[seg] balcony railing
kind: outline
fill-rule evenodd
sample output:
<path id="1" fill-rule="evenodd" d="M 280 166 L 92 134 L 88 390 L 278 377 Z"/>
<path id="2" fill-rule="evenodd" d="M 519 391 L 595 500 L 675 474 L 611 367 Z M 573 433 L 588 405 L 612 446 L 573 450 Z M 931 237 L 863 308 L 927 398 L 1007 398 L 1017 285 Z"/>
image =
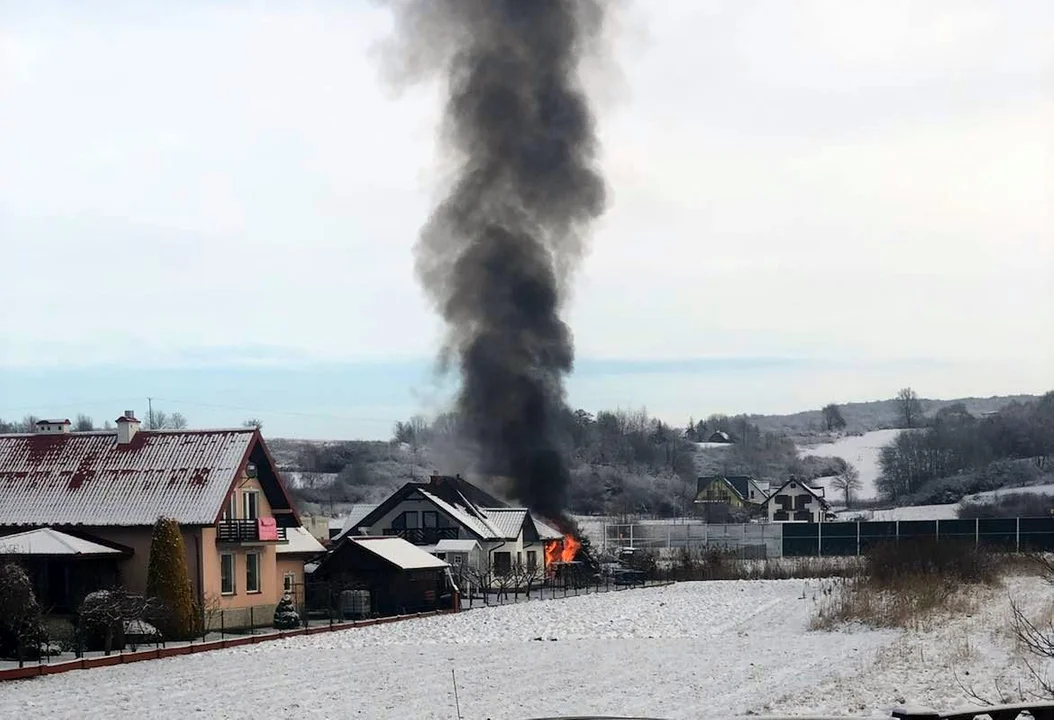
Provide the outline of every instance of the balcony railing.
<path id="1" fill-rule="evenodd" d="M 240 519 L 230 520 L 225 519 L 220 521 L 217 527 L 217 541 L 223 543 L 278 543 L 287 541 L 286 527 L 275 527 L 277 538 L 261 538 L 260 526 L 257 520 Z"/>
<path id="2" fill-rule="evenodd" d="M 415 545 L 427 545 L 436 544 L 440 539 L 458 539 L 458 528 L 444 527 L 440 528 L 384 528 L 382 535 L 400 537 Z"/>

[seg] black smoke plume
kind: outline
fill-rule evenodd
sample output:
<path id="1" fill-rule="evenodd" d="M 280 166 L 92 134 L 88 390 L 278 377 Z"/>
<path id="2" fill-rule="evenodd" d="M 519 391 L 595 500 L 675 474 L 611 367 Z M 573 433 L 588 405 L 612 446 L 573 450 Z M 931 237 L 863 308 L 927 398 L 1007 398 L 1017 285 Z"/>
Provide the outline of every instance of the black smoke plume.
<path id="1" fill-rule="evenodd" d="M 461 378 L 457 410 L 464 434 L 478 446 L 482 472 L 509 478 L 519 500 L 541 515 L 570 526 L 565 511 L 570 474 L 559 450 L 557 432 L 566 407 L 564 382 L 574 365 L 573 335 L 561 316 L 570 276 L 582 254 L 589 224 L 605 210 L 605 186 L 597 168 L 598 145 L 593 115 L 579 78 L 581 60 L 596 46 L 603 24 L 603 0 L 405 0 L 396 3 L 401 64 L 411 72 L 440 74 L 447 90 L 442 145 L 453 153 L 457 168 L 450 193 L 435 209 L 416 246 L 417 274 L 447 323 L 449 334 L 441 362 L 459 366 Z"/>

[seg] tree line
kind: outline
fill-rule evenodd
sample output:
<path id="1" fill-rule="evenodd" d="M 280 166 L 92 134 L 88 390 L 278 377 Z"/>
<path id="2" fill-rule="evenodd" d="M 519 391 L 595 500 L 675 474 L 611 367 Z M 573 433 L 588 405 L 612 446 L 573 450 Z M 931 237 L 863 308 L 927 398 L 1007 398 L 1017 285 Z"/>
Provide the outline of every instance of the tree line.
<path id="1" fill-rule="evenodd" d="M 180 430 L 189 428 L 189 420 L 180 412 L 169 413 L 162 410 L 152 410 L 142 421 L 143 429 L 150 430 Z M 35 415 L 30 414 L 17 421 L 7 421 L 0 417 L 0 434 L 9 433 L 30 433 L 35 432 L 37 423 L 42 419 Z M 71 429 L 75 432 L 87 432 L 99 430 L 114 430 L 114 423 L 107 420 L 100 425 L 89 415 L 79 412 L 71 422 Z M 241 423 L 242 427 L 249 428 L 263 428 L 263 422 L 256 418 L 250 418 Z"/>
<path id="2" fill-rule="evenodd" d="M 888 499 L 898 501 L 923 492 L 927 486 L 941 479 L 969 475 L 995 463 L 1023 459 L 1034 459 L 1041 469 L 1054 453 L 1054 392 L 1049 392 L 1035 402 L 1014 402 L 999 411 L 979 418 L 969 413 L 961 403 L 943 408 L 916 429 L 902 432 L 888 445 L 881 449 L 879 457 L 881 475 L 877 483 L 879 491 Z"/>

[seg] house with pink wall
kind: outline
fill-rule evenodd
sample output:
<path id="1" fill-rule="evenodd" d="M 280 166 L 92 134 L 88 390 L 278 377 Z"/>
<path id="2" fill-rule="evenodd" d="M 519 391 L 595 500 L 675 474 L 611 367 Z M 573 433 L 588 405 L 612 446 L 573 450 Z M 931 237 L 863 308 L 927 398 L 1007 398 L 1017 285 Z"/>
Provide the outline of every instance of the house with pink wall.
<path id="1" fill-rule="evenodd" d="M 36 432 L 0 435 L 0 538 L 43 527 L 120 552 L 108 557 L 116 569 L 116 583 L 135 593 L 145 593 L 153 525 L 160 516 L 174 518 L 181 526 L 191 586 L 201 612 L 222 610 L 232 627 L 251 609 L 266 617 L 291 585 L 303 582 L 303 563 L 323 547 L 301 533 L 298 512 L 258 428 L 199 430 L 145 430 L 130 411 L 117 419 L 116 431 L 71 432 L 69 420 L 41 421 Z M 33 579 L 52 597 L 64 597 L 67 605 L 76 606 L 85 593 L 91 590 L 71 565 L 75 558 L 66 557 Z M 296 549 L 284 553 L 293 536 Z"/>

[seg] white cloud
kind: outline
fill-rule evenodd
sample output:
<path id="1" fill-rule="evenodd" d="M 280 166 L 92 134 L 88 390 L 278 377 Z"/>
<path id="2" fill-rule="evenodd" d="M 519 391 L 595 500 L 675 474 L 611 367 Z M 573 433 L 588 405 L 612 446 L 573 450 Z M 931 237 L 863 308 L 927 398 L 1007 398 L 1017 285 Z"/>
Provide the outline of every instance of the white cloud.
<path id="1" fill-rule="evenodd" d="M 701 2 L 637 4 L 623 28 L 615 90 L 602 91 L 604 156 L 612 187 L 612 207 L 599 226 L 571 302 L 571 321 L 582 356 L 659 357 L 742 354 L 807 354 L 875 360 L 900 357 L 958 358 L 1003 370 L 1054 362 L 1054 241 L 1051 74 L 1054 9 L 1046 2 Z M 0 361 L 12 364 L 48 358 L 175 357 L 188 348 L 268 346 L 306 357 L 399 357 L 432 353 L 440 327 L 413 279 L 412 245 L 440 184 L 433 137 L 439 112 L 437 88 L 415 89 L 396 97 L 383 82 L 373 49 L 390 23 L 385 12 L 356 6 L 221 3 L 174 7 L 115 3 L 107 14 L 60 1 L 38 15 L 28 6 L 0 5 L 0 237 L 7 259 L 0 271 L 0 303 L 20 310 L 0 318 Z"/>

